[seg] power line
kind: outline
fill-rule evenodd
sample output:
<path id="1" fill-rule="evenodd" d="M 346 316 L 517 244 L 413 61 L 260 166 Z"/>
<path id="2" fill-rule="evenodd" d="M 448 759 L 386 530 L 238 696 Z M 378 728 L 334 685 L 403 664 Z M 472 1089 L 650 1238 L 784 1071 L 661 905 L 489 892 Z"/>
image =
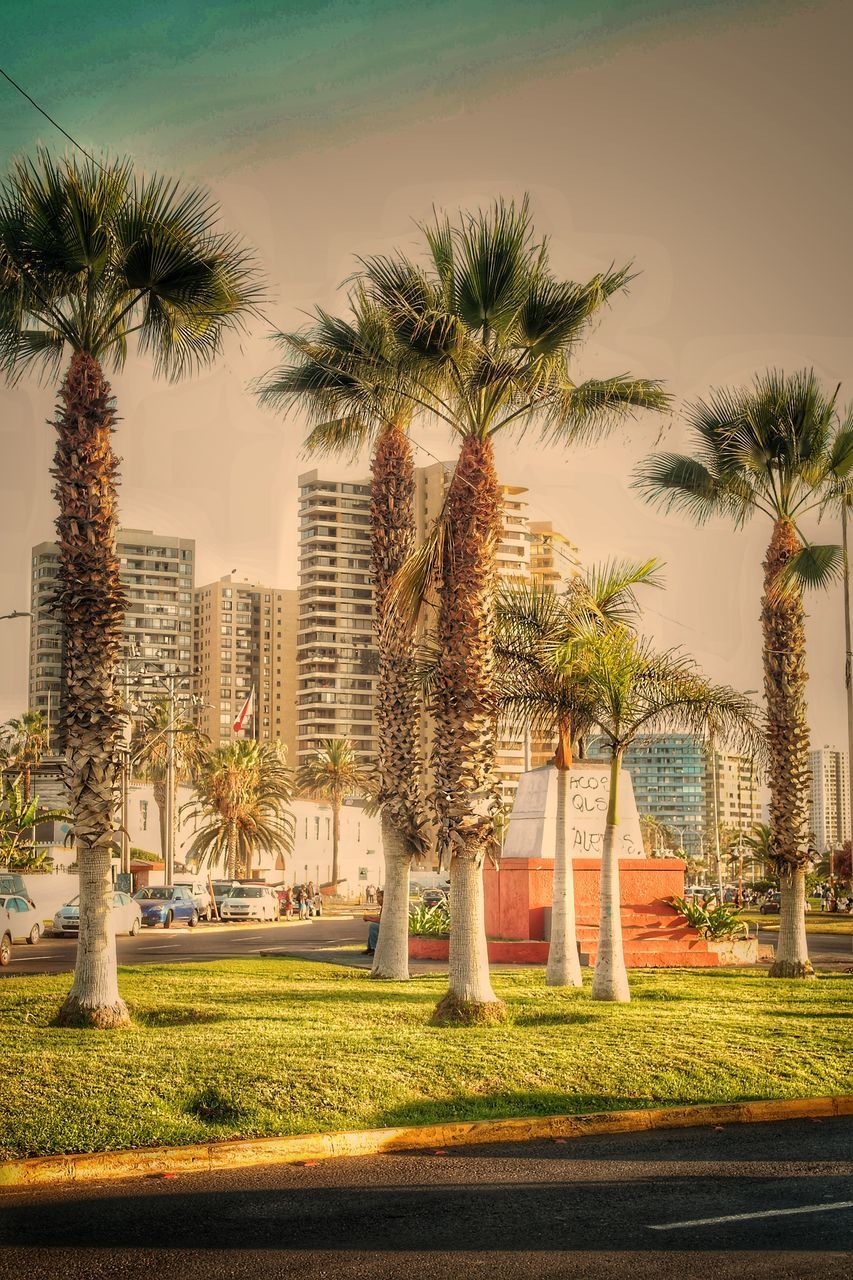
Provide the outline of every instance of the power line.
<path id="1" fill-rule="evenodd" d="M 94 164 L 100 169 L 105 172 L 104 166 L 100 164 L 94 156 L 84 147 L 19 84 L 0 66 L 0 74 L 46 119 L 67 139 Z"/>

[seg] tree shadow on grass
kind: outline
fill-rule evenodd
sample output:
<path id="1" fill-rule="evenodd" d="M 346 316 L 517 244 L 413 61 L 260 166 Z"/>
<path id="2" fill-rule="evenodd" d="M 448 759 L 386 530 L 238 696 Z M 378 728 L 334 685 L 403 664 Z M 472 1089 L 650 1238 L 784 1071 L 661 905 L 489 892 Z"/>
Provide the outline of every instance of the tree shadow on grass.
<path id="1" fill-rule="evenodd" d="M 536 1027 L 555 1026 L 585 1025 L 596 1021 L 596 1014 L 592 1012 L 584 1012 L 574 1009 L 567 1009 L 563 1011 L 534 1011 L 528 1010 L 511 1015 L 511 1025 Z"/>
<path id="2" fill-rule="evenodd" d="M 224 1013 L 213 1011 L 200 1010 L 189 1007 L 179 1008 L 166 1007 L 162 1009 L 133 1011 L 133 1020 L 140 1025 L 153 1028 L 211 1024 L 228 1020 Z"/>

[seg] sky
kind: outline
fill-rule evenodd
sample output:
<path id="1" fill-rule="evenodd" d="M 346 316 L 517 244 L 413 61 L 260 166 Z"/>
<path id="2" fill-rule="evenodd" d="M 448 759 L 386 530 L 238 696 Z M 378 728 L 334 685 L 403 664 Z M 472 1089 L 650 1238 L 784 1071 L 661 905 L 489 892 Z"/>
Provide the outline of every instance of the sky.
<path id="1" fill-rule="evenodd" d="M 757 521 L 737 535 L 719 522 L 700 529 L 646 507 L 630 486 L 632 469 L 657 444 L 677 449 L 687 444 L 682 409 L 713 386 L 743 384 L 764 367 L 814 367 L 824 384 L 853 401 L 850 110 L 848 68 L 853 12 L 846 0 L 530 0 L 308 1 L 150 0 L 143 6 L 76 0 L 0 2 L 5 30 L 0 64 L 83 146 L 206 186 L 221 203 L 223 221 L 255 247 L 269 283 L 265 319 L 231 341 L 214 370 L 177 385 L 157 384 L 148 362 L 134 358 L 112 382 L 118 403 L 122 525 L 197 538 L 199 583 L 231 571 L 284 587 L 296 586 L 296 476 L 316 464 L 302 454 L 303 423 L 258 408 L 249 385 L 275 362 L 271 332 L 297 327 L 317 304 L 335 309 L 358 255 L 418 246 L 417 225 L 436 206 L 457 210 L 528 192 L 537 229 L 550 237 L 555 269 L 582 280 L 613 262 L 633 261 L 639 273 L 627 296 L 616 300 L 578 357 L 577 377 L 627 372 L 664 379 L 676 402 L 671 418 L 640 418 L 594 448 L 544 449 L 530 436 L 498 445 L 500 478 L 528 487 L 531 515 L 553 522 L 578 544 L 583 560 L 657 556 L 665 562 L 666 590 L 646 593 L 645 627 L 662 643 L 687 647 L 713 677 L 749 690 L 761 687 L 759 601 L 767 526 Z M 29 549 L 52 534 L 50 480 L 52 389 L 23 382 L 0 391 L 0 613 L 29 606 Z M 841 595 L 835 590 L 809 599 L 810 717 L 814 746 L 845 741 Z M 41 142 L 60 153 L 70 144 L 9 85 L 0 79 L 0 169 Z M 21 712 L 26 699 L 27 623 L 0 622 L 0 719 Z M 453 456 L 444 432 L 424 421 L 414 429 L 420 463 Z M 331 466 L 334 475 L 367 474 L 367 459 Z M 829 522 L 808 532 L 823 542 L 839 537 Z"/>

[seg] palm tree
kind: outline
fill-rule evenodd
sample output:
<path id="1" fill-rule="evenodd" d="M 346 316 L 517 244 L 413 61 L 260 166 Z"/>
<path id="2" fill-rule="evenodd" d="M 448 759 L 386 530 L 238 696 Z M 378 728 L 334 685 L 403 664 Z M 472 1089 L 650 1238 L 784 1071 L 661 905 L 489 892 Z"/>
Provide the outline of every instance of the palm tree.
<path id="1" fill-rule="evenodd" d="M 294 821 L 289 808 L 293 797 L 292 772 L 286 765 L 283 747 L 276 743 L 260 743 L 246 738 L 207 751 L 196 765 L 195 781 L 196 797 L 181 807 L 181 814 L 200 825 L 186 856 L 212 869 L 224 865 L 226 878 L 250 878 L 254 856 L 262 852 L 285 856 L 293 851 Z"/>
<path id="2" fill-rule="evenodd" d="M 661 850 L 672 851 L 677 848 L 676 837 L 671 828 L 654 815 L 649 813 L 639 814 L 639 820 L 644 848 L 647 855 L 654 856 Z"/>
<path id="3" fill-rule="evenodd" d="M 339 874 L 340 814 L 344 799 L 351 796 L 363 796 L 371 794 L 371 775 L 367 768 L 359 762 L 351 742 L 346 738 L 325 739 L 319 748 L 297 770 L 297 786 L 301 794 L 330 802 L 332 809 L 332 881 L 333 893 L 337 890 Z"/>
<path id="4" fill-rule="evenodd" d="M 160 832 L 161 852 L 165 858 L 167 845 L 166 820 L 168 735 L 171 730 L 174 767 L 174 794 L 172 798 L 173 812 L 175 812 L 178 785 L 191 779 L 204 759 L 209 738 L 191 721 L 181 716 L 172 724 L 170 701 L 164 697 L 147 706 L 137 724 L 131 750 L 138 776 L 152 783 L 154 798 L 158 808 Z"/>
<path id="5" fill-rule="evenodd" d="M 259 297 L 255 267 L 245 249 L 219 229 L 217 208 L 204 193 L 158 177 L 136 178 L 128 161 L 56 159 L 41 150 L 34 161 L 16 160 L 0 189 L 0 367 L 10 381 L 35 368 L 55 375 L 67 360 L 56 413 L 57 445 L 52 473 L 58 505 L 59 580 L 54 605 L 62 624 L 64 670 L 60 738 L 79 852 L 80 878 L 80 928 L 74 981 L 60 1013 L 61 1022 L 111 1027 L 130 1021 L 117 984 L 114 941 L 108 928 L 111 859 L 116 837 L 115 807 L 123 713 L 114 682 L 125 605 L 115 548 L 118 461 L 110 440 L 118 420 L 106 369 L 123 367 L 132 335 L 140 352 L 153 357 L 156 372 L 174 379 L 216 358 L 226 330 L 237 327 Z"/>
<path id="6" fill-rule="evenodd" d="M 576 746 L 594 724 L 594 705 L 584 681 L 583 646 L 590 632 L 629 623 L 638 611 L 634 589 L 638 584 L 658 585 L 657 561 L 641 564 L 609 563 L 577 576 L 564 596 L 537 585 L 507 583 L 498 594 L 496 650 L 500 712 L 513 727 L 527 728 L 557 742 L 553 764 L 557 771 L 557 815 L 550 943 L 545 981 L 550 985 L 582 985 L 576 938 L 573 873 L 568 843 L 570 818 L 568 794 L 569 773 Z"/>
<path id="7" fill-rule="evenodd" d="M 33 840 L 28 839 L 37 825 L 44 822 L 62 821 L 69 816 L 64 810 L 44 809 L 40 807 L 38 796 L 30 797 L 25 796 L 21 777 L 11 778 L 4 776 L 2 780 L 2 793 L 0 797 L 0 864 L 10 870 L 38 869 L 46 858 L 37 849 Z"/>
<path id="8" fill-rule="evenodd" d="M 746 745 L 753 753 L 761 750 L 761 737 L 754 707 L 746 697 L 727 687 L 714 685 L 704 678 L 691 658 L 676 651 L 656 653 L 648 642 L 624 627 L 591 635 L 584 652 L 585 681 L 594 701 L 594 719 L 610 750 L 609 796 L 602 859 L 599 940 L 592 990 L 593 999 L 627 1002 L 630 997 L 622 943 L 619 870 L 616 843 L 619 818 L 618 798 L 622 756 L 639 734 L 678 730 L 701 734 L 713 728 L 718 737 Z"/>
<path id="9" fill-rule="evenodd" d="M 427 843 L 421 787 L 420 700 L 412 674 L 414 652 L 412 633 L 398 626 L 388 603 L 392 580 L 415 548 L 414 461 L 408 433 L 415 405 L 402 391 L 393 363 L 393 339 L 385 314 L 358 289 L 351 297 L 351 318 L 339 319 L 319 310 L 308 330 L 279 335 L 291 361 L 269 375 L 261 387 L 261 401 L 287 409 L 294 405 L 307 411 L 312 427 L 305 446 L 311 454 L 354 454 L 366 443 L 371 441 L 371 533 L 373 590 L 378 666 L 374 708 L 378 745 L 375 764 L 385 866 L 383 918 L 371 975 L 403 981 L 408 978 L 409 877 L 412 859 L 423 854 Z"/>
<path id="10" fill-rule="evenodd" d="M 764 561 L 764 587 L 762 599 L 763 657 L 769 757 L 771 860 L 780 876 L 781 902 L 780 927 L 772 976 L 803 977 L 812 975 L 805 928 L 806 867 L 810 859 L 808 729 L 805 693 L 807 675 L 802 588 L 826 586 L 837 574 L 841 563 L 840 547 L 810 545 L 801 527 L 805 516 L 822 508 L 829 494 L 848 482 L 853 462 L 853 426 L 838 423 L 834 397 L 824 395 L 812 370 L 789 375 L 773 370 L 755 378 L 751 389 L 719 390 L 689 408 L 687 415 L 696 448 L 696 457 L 664 453 L 650 456 L 640 468 L 636 483 L 646 497 L 670 510 L 682 510 L 700 524 L 712 516 L 725 516 L 739 529 L 757 513 L 771 521 L 772 533 Z"/>
<path id="11" fill-rule="evenodd" d="M 7 766 L 22 775 L 23 796 L 24 802 L 29 802 L 31 791 L 31 770 L 39 764 L 47 749 L 49 738 L 49 728 L 42 711 L 36 710 L 24 712 L 20 717 L 8 720 L 2 730 L 2 747 Z"/>
<path id="12" fill-rule="evenodd" d="M 408 394 L 447 426 L 460 448 L 435 536 L 415 559 L 397 598 L 404 610 L 433 583 L 438 601 L 436 637 L 440 657 L 430 701 L 436 724 L 431 757 L 440 855 L 450 865 L 452 912 L 448 993 L 436 1012 L 436 1019 L 467 1022 L 504 1016 L 489 979 L 484 923 L 482 869 L 494 842 L 496 714 L 493 643 L 501 494 L 494 463 L 494 442 L 500 433 L 536 428 L 541 440 L 563 444 L 597 437 L 634 409 L 665 407 L 667 400 L 657 383 L 623 377 L 574 382 L 568 362 L 596 314 L 631 279 L 627 268 L 607 270 L 582 285 L 558 279 L 551 270 L 546 243 L 535 239 L 526 198 L 520 205 L 498 201 L 489 211 L 460 215 L 453 226 L 445 216 L 424 229 L 427 255 L 424 267 L 401 256 L 371 258 L 363 263 L 362 278 L 369 295 L 386 312 L 396 345 L 394 360 Z"/>

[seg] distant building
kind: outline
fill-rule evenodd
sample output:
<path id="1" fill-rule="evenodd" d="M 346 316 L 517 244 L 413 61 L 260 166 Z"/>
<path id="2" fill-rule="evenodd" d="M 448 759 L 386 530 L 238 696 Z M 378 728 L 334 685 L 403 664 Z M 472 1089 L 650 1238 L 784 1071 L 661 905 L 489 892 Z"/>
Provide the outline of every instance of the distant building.
<path id="1" fill-rule="evenodd" d="M 578 547 L 554 528 L 552 522 L 540 522 L 530 521 L 528 528 L 530 547 L 530 576 L 533 581 L 557 591 L 563 590 L 579 571 Z"/>
<path id="2" fill-rule="evenodd" d="M 198 712 L 199 724 L 216 746 L 238 737 L 281 742 L 287 747 L 289 764 L 296 763 L 296 705 L 297 591 L 279 589 L 226 575 L 217 581 L 197 588 L 194 593 L 194 686 L 201 704 Z M 233 728 L 247 702 L 249 706 L 239 730 Z"/>
<path id="3" fill-rule="evenodd" d="M 195 540 L 135 529 L 120 529 L 117 534 L 117 549 L 120 565 L 120 578 L 128 599 L 123 638 L 125 655 L 148 659 L 178 676 L 192 676 L 192 593 L 194 584 Z M 29 666 L 29 709 L 43 711 L 53 735 L 58 723 L 62 690 L 61 626 L 49 601 L 56 588 L 60 552 L 55 542 L 43 542 L 32 548 L 31 609 L 32 613 Z M 131 680 L 137 664 L 129 668 Z"/>
<path id="4" fill-rule="evenodd" d="M 850 795 L 847 753 L 826 747 L 809 752 L 809 765 L 811 773 L 810 794 L 810 830 L 814 837 L 817 850 L 823 854 L 850 839 Z"/>

